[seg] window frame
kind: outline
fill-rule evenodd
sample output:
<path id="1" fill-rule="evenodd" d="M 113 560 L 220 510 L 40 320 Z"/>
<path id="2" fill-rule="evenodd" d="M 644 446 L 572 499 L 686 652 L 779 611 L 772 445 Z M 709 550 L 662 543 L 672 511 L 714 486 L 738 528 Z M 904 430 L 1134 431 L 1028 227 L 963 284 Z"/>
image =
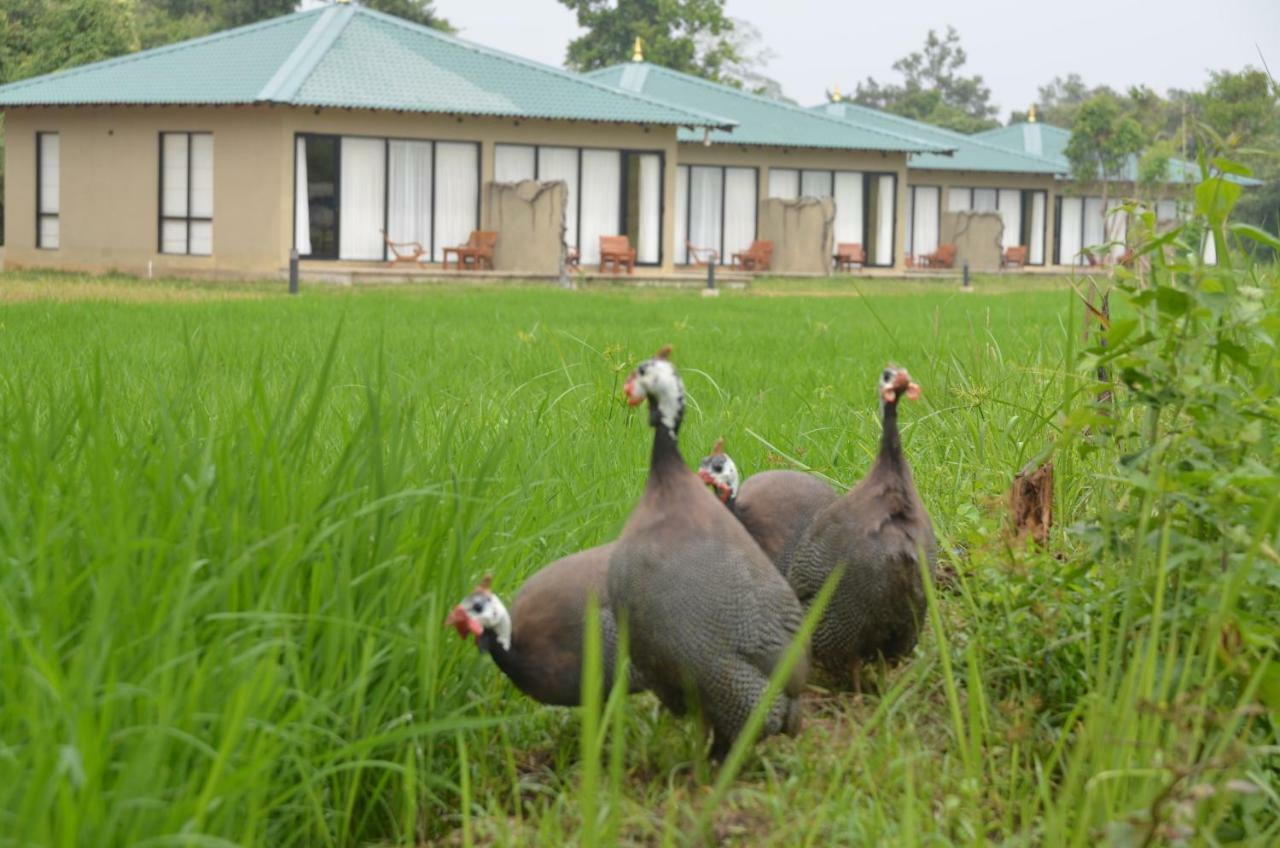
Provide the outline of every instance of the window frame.
<path id="1" fill-rule="evenodd" d="M 941 226 L 943 210 L 942 193 L 944 187 L 940 184 L 924 184 L 914 185 L 908 184 L 907 190 L 910 195 L 909 207 L 912 211 L 912 221 L 914 221 L 916 205 L 916 190 L 921 189 L 936 189 L 938 193 L 937 214 L 936 228 L 938 233 L 939 244 L 941 241 Z M 914 256 L 914 238 L 913 225 L 908 225 L 904 234 L 904 241 L 903 248 L 904 256 Z"/>
<path id="2" fill-rule="evenodd" d="M 198 135 L 208 135 L 212 141 L 214 134 L 211 130 L 161 130 L 158 134 L 159 145 L 158 166 L 157 253 L 166 256 L 194 256 L 205 257 L 213 255 L 213 237 L 214 217 L 192 216 L 192 160 L 193 138 Z M 186 136 L 187 161 L 186 172 L 186 214 L 182 216 L 166 215 L 164 210 L 165 172 L 165 136 Z M 186 230 L 186 249 L 181 252 L 164 250 L 164 225 L 170 222 L 184 222 Z M 208 223 L 211 230 L 209 253 L 193 253 L 191 249 L 191 223 Z M 211 169 L 215 165 L 211 161 Z"/>
<path id="3" fill-rule="evenodd" d="M 36 156 L 35 179 L 36 187 L 35 210 L 35 228 L 34 239 L 36 250 L 56 251 L 61 249 L 61 169 L 62 157 L 60 131 L 36 131 L 35 135 L 36 141 L 35 150 Z M 42 212 L 43 202 L 43 139 L 47 136 L 59 137 L 59 211 L 55 213 L 46 213 Z M 58 246 L 49 246 L 43 244 L 42 234 L 43 230 L 42 223 L 47 219 L 56 219 L 59 223 Z"/>
<path id="4" fill-rule="evenodd" d="M 521 142 L 497 142 L 493 145 L 495 164 L 498 147 L 531 148 L 534 152 L 534 173 L 532 179 L 539 181 L 540 151 L 543 147 L 575 151 L 578 189 L 574 197 L 576 231 L 574 235 L 574 242 L 581 253 L 582 209 L 582 170 L 583 152 L 588 150 L 620 153 L 618 226 L 620 235 L 625 235 L 630 239 L 638 239 L 638 234 L 625 232 L 630 191 L 627 178 L 630 161 L 632 156 L 657 155 L 659 162 L 659 187 L 658 258 L 653 262 L 636 261 L 636 265 L 642 267 L 661 267 L 665 257 L 665 246 L 662 234 L 665 227 L 666 172 L 667 166 L 665 151 L 660 149 L 630 148 L 594 145 L 548 144 Z"/>
<path id="5" fill-rule="evenodd" d="M 890 257 L 887 263 L 867 263 L 865 267 L 888 268 L 898 267 L 899 255 L 897 250 L 898 197 L 899 175 L 896 171 L 863 170 L 844 168 L 839 169 L 809 168 L 794 166 L 784 166 L 777 168 L 770 167 L 770 174 L 774 171 L 794 171 L 799 174 L 798 189 L 802 187 L 804 172 L 825 172 L 830 174 L 833 193 L 836 174 L 862 174 L 862 198 L 863 208 L 861 242 L 865 255 L 870 256 L 872 252 L 867 240 L 870 234 L 872 217 L 867 211 L 873 182 L 884 176 L 892 177 L 893 181 L 892 195 L 894 199 L 890 225 Z"/>
<path id="6" fill-rule="evenodd" d="M 476 180 L 475 229 L 479 229 L 482 217 L 483 187 L 483 144 L 479 140 L 376 135 L 372 134 L 295 131 L 293 145 L 293 173 L 291 179 L 293 188 L 291 249 L 297 248 L 297 139 L 323 138 L 335 141 L 334 229 L 335 251 L 333 257 L 301 253 L 298 258 L 310 261 L 385 262 L 390 258 L 385 236 L 388 228 L 391 177 L 390 168 L 390 142 L 406 142 L 431 144 L 431 190 L 432 222 L 429 244 L 424 244 L 433 263 L 436 248 L 437 210 L 437 144 L 471 144 L 476 150 Z M 381 259 L 343 259 L 341 255 L 341 211 L 342 205 L 341 180 L 342 142 L 344 138 L 379 140 L 383 142 L 383 178 L 382 231 L 384 235 Z"/>
<path id="7" fill-rule="evenodd" d="M 725 236 L 727 185 L 727 169 L 749 170 L 753 172 L 756 206 L 753 224 L 753 241 L 757 240 L 759 235 L 760 167 L 745 165 L 724 165 L 687 163 L 677 165 L 677 175 L 680 169 L 702 168 L 717 169 L 721 171 L 721 193 L 719 229 L 720 235 L 720 244 L 713 246 L 720 258 L 717 264 L 725 265 L 727 256 L 724 242 Z M 689 233 L 691 225 L 692 191 L 687 189 L 685 201 L 685 227 L 683 233 L 676 232 L 676 237 L 686 244 L 689 240 Z M 692 187 L 692 175 L 690 170 L 686 185 Z M 677 256 L 681 245 L 673 244 Z M 690 265 L 687 253 L 683 265 Z"/>

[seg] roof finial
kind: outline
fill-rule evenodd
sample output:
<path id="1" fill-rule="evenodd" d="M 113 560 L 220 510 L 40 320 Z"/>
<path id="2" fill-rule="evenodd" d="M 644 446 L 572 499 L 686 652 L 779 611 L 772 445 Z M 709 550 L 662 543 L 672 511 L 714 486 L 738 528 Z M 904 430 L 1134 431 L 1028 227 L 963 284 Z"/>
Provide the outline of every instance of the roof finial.
<path id="1" fill-rule="evenodd" d="M 1036 123 L 1037 119 L 1037 114 L 1036 105 L 1032 104 L 1029 109 L 1027 119 L 1029 123 Z"/>
<path id="2" fill-rule="evenodd" d="M 345 5 L 349 4 L 350 0 L 335 0 L 335 3 L 339 5 Z"/>
<path id="3" fill-rule="evenodd" d="M 638 36 L 635 39 L 632 61 L 637 63 L 644 62 L 643 47 L 642 37 Z"/>
<path id="4" fill-rule="evenodd" d="M 831 98 L 832 102 L 841 102 L 843 98 L 838 82 L 833 87 L 831 94 Z"/>

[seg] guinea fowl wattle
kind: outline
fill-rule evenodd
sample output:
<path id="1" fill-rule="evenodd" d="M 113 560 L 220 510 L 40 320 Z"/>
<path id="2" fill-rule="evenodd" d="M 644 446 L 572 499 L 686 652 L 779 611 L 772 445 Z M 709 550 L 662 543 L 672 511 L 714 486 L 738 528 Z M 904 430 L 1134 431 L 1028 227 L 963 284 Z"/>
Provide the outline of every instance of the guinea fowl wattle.
<path id="1" fill-rule="evenodd" d="M 612 685 L 617 633 L 607 594 L 608 564 L 615 542 L 581 551 L 548 564 L 527 579 L 517 594 L 511 613 L 492 591 L 488 578 L 450 612 L 446 623 L 455 628 L 463 639 L 474 634 L 478 648 L 488 653 L 502 672 L 526 695 L 543 703 L 562 706 L 578 706 L 581 694 L 581 675 L 588 599 L 593 594 L 598 598 L 603 644 L 604 685 L 606 693 Z M 638 691 L 644 687 L 632 673 L 629 691 Z"/>
<path id="2" fill-rule="evenodd" d="M 830 486 L 813 475 L 790 470 L 771 470 L 754 474 L 739 485 L 740 476 L 736 463 L 724 452 L 722 439 L 717 441 L 712 453 L 700 462 L 698 474 L 739 520 L 778 569 L 785 576 L 786 560 L 803 531 L 820 511 L 838 498 L 838 494 Z"/>
<path id="3" fill-rule="evenodd" d="M 642 498 L 632 513 L 610 558 L 608 588 L 615 616 L 629 621 L 632 660 L 648 686 L 670 710 L 683 714 L 693 696 L 713 730 L 712 756 L 723 758 L 765 690 L 771 674 L 800 627 L 803 612 L 790 588 L 740 523 L 711 496 L 680 455 L 676 440 L 684 408 L 684 388 L 665 348 L 657 356 L 641 363 L 628 379 L 624 391 L 631 406 L 647 401 L 654 438 L 649 472 Z M 795 667 L 784 692 L 768 713 L 764 734 L 796 730 L 799 723 L 799 694 L 808 673 L 807 657 Z"/>
<path id="4" fill-rule="evenodd" d="M 831 572 L 842 565 L 845 569 L 835 593 L 814 633 L 812 649 L 815 662 L 834 675 L 851 674 L 855 688 L 861 688 L 860 664 L 878 657 L 893 660 L 913 651 L 926 607 L 918 557 L 924 556 L 931 572 L 936 568 L 937 545 L 930 518 L 915 488 L 908 462 L 903 454 L 898 426 L 898 404 L 902 397 L 917 398 L 920 390 L 905 370 L 891 367 L 884 370 L 877 387 L 882 406 L 883 426 L 878 455 L 869 473 L 847 494 L 820 512 L 801 536 L 788 560 L 788 578 L 799 600 L 808 607 Z"/>

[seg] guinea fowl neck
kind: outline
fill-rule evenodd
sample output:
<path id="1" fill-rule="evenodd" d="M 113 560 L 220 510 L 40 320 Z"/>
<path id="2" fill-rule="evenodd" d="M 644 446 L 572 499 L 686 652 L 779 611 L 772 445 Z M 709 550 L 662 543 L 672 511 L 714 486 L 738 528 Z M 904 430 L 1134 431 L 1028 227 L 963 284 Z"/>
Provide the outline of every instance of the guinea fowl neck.
<path id="1" fill-rule="evenodd" d="M 675 428 L 667 427 L 658 414 L 656 401 L 650 398 L 651 422 L 654 428 L 654 438 L 651 459 L 650 477 L 660 477 L 677 469 L 686 470 L 683 459 L 679 451 L 677 440 L 678 419 Z"/>
<path id="2" fill-rule="evenodd" d="M 876 468 L 884 470 L 902 472 L 904 465 L 904 461 L 898 425 L 898 405 L 896 401 L 883 403 L 883 412 L 882 433 L 879 452 L 876 462 Z"/>

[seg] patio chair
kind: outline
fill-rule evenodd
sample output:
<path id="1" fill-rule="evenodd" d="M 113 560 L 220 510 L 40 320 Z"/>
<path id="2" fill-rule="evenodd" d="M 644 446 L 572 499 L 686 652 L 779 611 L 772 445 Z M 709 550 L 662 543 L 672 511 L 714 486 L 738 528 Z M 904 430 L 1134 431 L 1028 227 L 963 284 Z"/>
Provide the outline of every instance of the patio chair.
<path id="1" fill-rule="evenodd" d="M 398 263 L 405 262 L 416 264 L 420 263 L 424 257 L 428 257 L 429 251 L 419 242 L 393 242 L 385 230 L 381 230 L 390 256 L 387 262 L 388 268 Z"/>
<path id="2" fill-rule="evenodd" d="M 600 236 L 600 260 L 599 269 L 600 273 L 605 273 L 608 266 L 612 265 L 614 273 L 620 273 L 625 266 L 627 274 L 633 274 L 636 257 L 636 250 L 630 245 L 629 238 L 623 234 L 613 236 Z"/>
<path id="3" fill-rule="evenodd" d="M 956 256 L 957 249 L 955 244 L 940 244 L 934 252 L 917 257 L 918 266 L 922 268 L 953 268 Z"/>
<path id="4" fill-rule="evenodd" d="M 853 270 L 853 265 L 862 268 L 865 264 L 865 252 L 862 245 L 858 243 L 839 243 L 833 256 L 834 262 L 837 270 Z"/>
<path id="5" fill-rule="evenodd" d="M 1001 268 L 1021 268 L 1025 266 L 1027 261 L 1027 247 L 1022 245 L 1008 247 L 1003 253 L 1001 263 Z"/>
<path id="6" fill-rule="evenodd" d="M 461 270 L 469 265 L 475 270 L 480 270 L 486 263 L 491 271 L 493 267 L 493 254 L 499 234 L 493 231 L 478 231 L 472 231 L 466 244 L 459 246 L 447 247 L 443 248 L 443 269 L 448 270 L 450 253 L 455 256 L 457 270 Z"/>
<path id="7" fill-rule="evenodd" d="M 691 242 L 686 239 L 686 245 L 689 264 L 697 266 L 705 266 L 711 263 L 719 263 L 719 252 L 712 248 L 697 247 Z"/>
<path id="8" fill-rule="evenodd" d="M 763 241 L 757 240 L 745 251 L 741 251 L 733 254 L 733 265 L 744 270 L 765 271 L 770 269 L 774 245 L 772 241 Z"/>

